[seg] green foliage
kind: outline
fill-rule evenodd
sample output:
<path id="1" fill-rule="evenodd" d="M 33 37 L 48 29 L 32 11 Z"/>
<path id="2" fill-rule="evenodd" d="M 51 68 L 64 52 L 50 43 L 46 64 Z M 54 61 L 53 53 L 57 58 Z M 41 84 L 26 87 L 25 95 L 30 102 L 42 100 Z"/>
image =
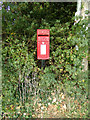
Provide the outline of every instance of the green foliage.
<path id="1" fill-rule="evenodd" d="M 3 50 L 2 52 L 3 58 L 2 64 L 3 64 L 2 70 L 3 68 L 3 84 L 2 82 L 3 90 L 3 107 L 3 111 L 8 111 L 4 108 L 6 107 L 11 112 L 12 110 L 15 111 L 15 108 L 9 105 L 12 104 L 18 103 L 15 117 L 19 117 L 18 111 L 23 112 L 27 111 L 28 115 L 26 116 L 28 117 L 32 116 L 32 112 L 30 109 L 34 110 L 33 109 L 33 107 L 29 109 L 29 108 L 31 104 L 27 102 L 31 100 L 31 95 L 36 94 L 35 89 L 37 92 L 39 88 L 39 90 L 47 91 L 47 92 L 54 89 L 57 85 L 62 86 L 64 86 L 63 91 L 64 89 L 64 92 L 68 91 L 67 93 L 71 96 L 73 96 L 79 93 L 84 95 L 83 88 L 85 92 L 87 88 L 83 85 L 86 85 L 86 82 L 79 82 L 83 80 L 83 78 L 78 78 L 79 74 L 82 73 L 83 66 L 82 65 L 82 59 L 87 56 L 88 42 L 87 36 L 87 32 L 86 28 L 88 23 L 87 24 L 87 19 L 85 20 L 80 20 L 79 23 L 74 24 L 74 16 L 76 9 L 76 3 L 55 3 L 43 2 L 41 3 L 37 2 L 31 3 L 33 2 L 18 3 L 20 2 L 11 2 L 13 3 L 6 2 L 8 3 L 3 3 L 2 18 L 2 28 L 3 32 L 2 34 L 3 38 L 3 42 L 2 46 Z M 41 63 L 40 60 L 37 60 L 37 40 L 36 36 L 37 36 L 36 32 L 38 28 L 43 29 L 50 29 L 50 59 L 45 61 L 46 65 L 44 71 L 41 67 Z M 78 46 L 79 50 L 76 50 L 76 45 Z M 8 10 L 8 6 L 10 6 L 10 10 Z M 71 89 L 69 86 L 67 85 L 71 85 Z M 22 105 L 22 109 L 18 109 L 21 107 Z M 33 105 L 35 103 L 32 103 L 32 107 Z M 17 102 L 20 100 L 20 103 Z M 23 114 L 22 117 L 24 117 Z M 74 87 L 75 89 L 72 88 Z"/>
<path id="2" fill-rule="evenodd" d="M 46 72 L 45 74 L 40 76 L 41 80 L 40 80 L 39 84 L 42 89 L 46 89 L 55 84 L 56 83 L 55 76 L 53 73 L 49 73 L 48 71 L 48 73 Z"/>

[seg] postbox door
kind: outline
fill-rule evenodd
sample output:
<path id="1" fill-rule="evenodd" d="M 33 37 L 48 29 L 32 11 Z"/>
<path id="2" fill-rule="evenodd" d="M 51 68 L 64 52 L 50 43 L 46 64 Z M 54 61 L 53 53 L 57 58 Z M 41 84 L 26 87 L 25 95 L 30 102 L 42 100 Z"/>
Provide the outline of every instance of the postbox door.
<path id="1" fill-rule="evenodd" d="M 39 41 L 37 44 L 37 49 L 38 47 L 37 54 L 37 58 L 40 59 L 49 59 L 49 42 L 45 42 Z"/>

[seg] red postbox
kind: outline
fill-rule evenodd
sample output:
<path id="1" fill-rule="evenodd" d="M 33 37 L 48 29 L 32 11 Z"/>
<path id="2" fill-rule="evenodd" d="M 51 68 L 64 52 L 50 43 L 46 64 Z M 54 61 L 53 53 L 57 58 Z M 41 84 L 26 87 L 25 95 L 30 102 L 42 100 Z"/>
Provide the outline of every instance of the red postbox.
<path id="1" fill-rule="evenodd" d="M 50 34 L 50 30 L 48 29 L 37 29 L 37 59 L 43 59 L 41 60 L 49 59 L 49 44 Z"/>

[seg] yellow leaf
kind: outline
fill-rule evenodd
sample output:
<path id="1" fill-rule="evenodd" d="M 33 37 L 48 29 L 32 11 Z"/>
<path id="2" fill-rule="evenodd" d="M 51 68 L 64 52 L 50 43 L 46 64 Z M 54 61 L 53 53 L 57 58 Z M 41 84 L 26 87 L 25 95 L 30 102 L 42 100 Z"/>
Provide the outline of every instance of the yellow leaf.
<path id="1" fill-rule="evenodd" d="M 74 74 L 77 75 L 77 73 Z"/>
<path id="2" fill-rule="evenodd" d="M 7 100 L 10 102 L 10 99 Z"/>
<path id="3" fill-rule="evenodd" d="M 60 69 L 60 72 L 64 71 L 62 70 L 64 69 Z"/>
<path id="4" fill-rule="evenodd" d="M 14 106 L 12 105 L 10 105 L 11 110 L 13 110 Z"/>
<path id="5" fill-rule="evenodd" d="M 85 80 L 82 80 L 83 83 Z"/>
<path id="6" fill-rule="evenodd" d="M 20 109 L 20 106 L 19 106 L 17 107 L 16 108 L 16 109 Z"/>

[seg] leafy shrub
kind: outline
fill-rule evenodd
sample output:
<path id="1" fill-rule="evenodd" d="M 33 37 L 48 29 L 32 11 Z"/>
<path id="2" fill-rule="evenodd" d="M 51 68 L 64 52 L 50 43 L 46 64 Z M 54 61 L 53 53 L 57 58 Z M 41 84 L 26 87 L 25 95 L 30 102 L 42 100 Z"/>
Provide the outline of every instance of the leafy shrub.
<path id="1" fill-rule="evenodd" d="M 73 92 L 76 93 L 76 87 L 78 88 L 78 92 L 82 89 L 86 90 L 86 88 L 83 88 L 84 82 L 78 82 L 83 79 L 79 77 L 79 81 L 78 81 L 78 77 L 81 72 L 82 75 L 82 70 L 83 68 L 82 63 L 82 59 L 87 56 L 88 42 L 87 36 L 87 32 L 86 28 L 88 23 L 87 24 L 87 19 L 83 20 L 81 20 L 77 23 L 74 26 L 74 20 L 73 15 L 74 17 L 76 7 L 76 3 L 71 3 L 72 7 L 67 3 L 51 3 L 18 3 L 15 2 L 11 3 L 4 3 L 3 6 L 2 18 L 3 18 L 2 22 L 3 36 L 3 42 L 2 46 L 3 50 L 2 52 L 3 58 L 2 64 L 3 64 L 2 70 L 3 68 L 3 84 L 2 82 L 3 90 L 3 105 L 8 106 L 8 105 L 17 103 L 20 100 L 19 104 L 23 104 L 28 102 L 34 94 L 36 95 L 38 90 L 49 91 L 54 89 L 56 84 L 57 85 L 62 85 L 67 89 L 63 91 L 68 93 L 71 97 Z M 41 61 L 37 59 L 37 53 L 36 32 L 38 28 L 43 29 L 50 29 L 50 59 L 45 61 L 45 68 L 44 71 L 41 67 Z M 69 89 L 68 85 L 71 85 L 71 89 Z M 76 45 L 78 46 L 78 50 L 76 50 Z M 10 6 L 10 10 L 8 10 L 8 6 Z M 3 109 L 5 110 L 5 106 Z M 75 87 L 75 89 L 72 88 Z M 6 102 L 7 99 L 7 104 Z"/>

